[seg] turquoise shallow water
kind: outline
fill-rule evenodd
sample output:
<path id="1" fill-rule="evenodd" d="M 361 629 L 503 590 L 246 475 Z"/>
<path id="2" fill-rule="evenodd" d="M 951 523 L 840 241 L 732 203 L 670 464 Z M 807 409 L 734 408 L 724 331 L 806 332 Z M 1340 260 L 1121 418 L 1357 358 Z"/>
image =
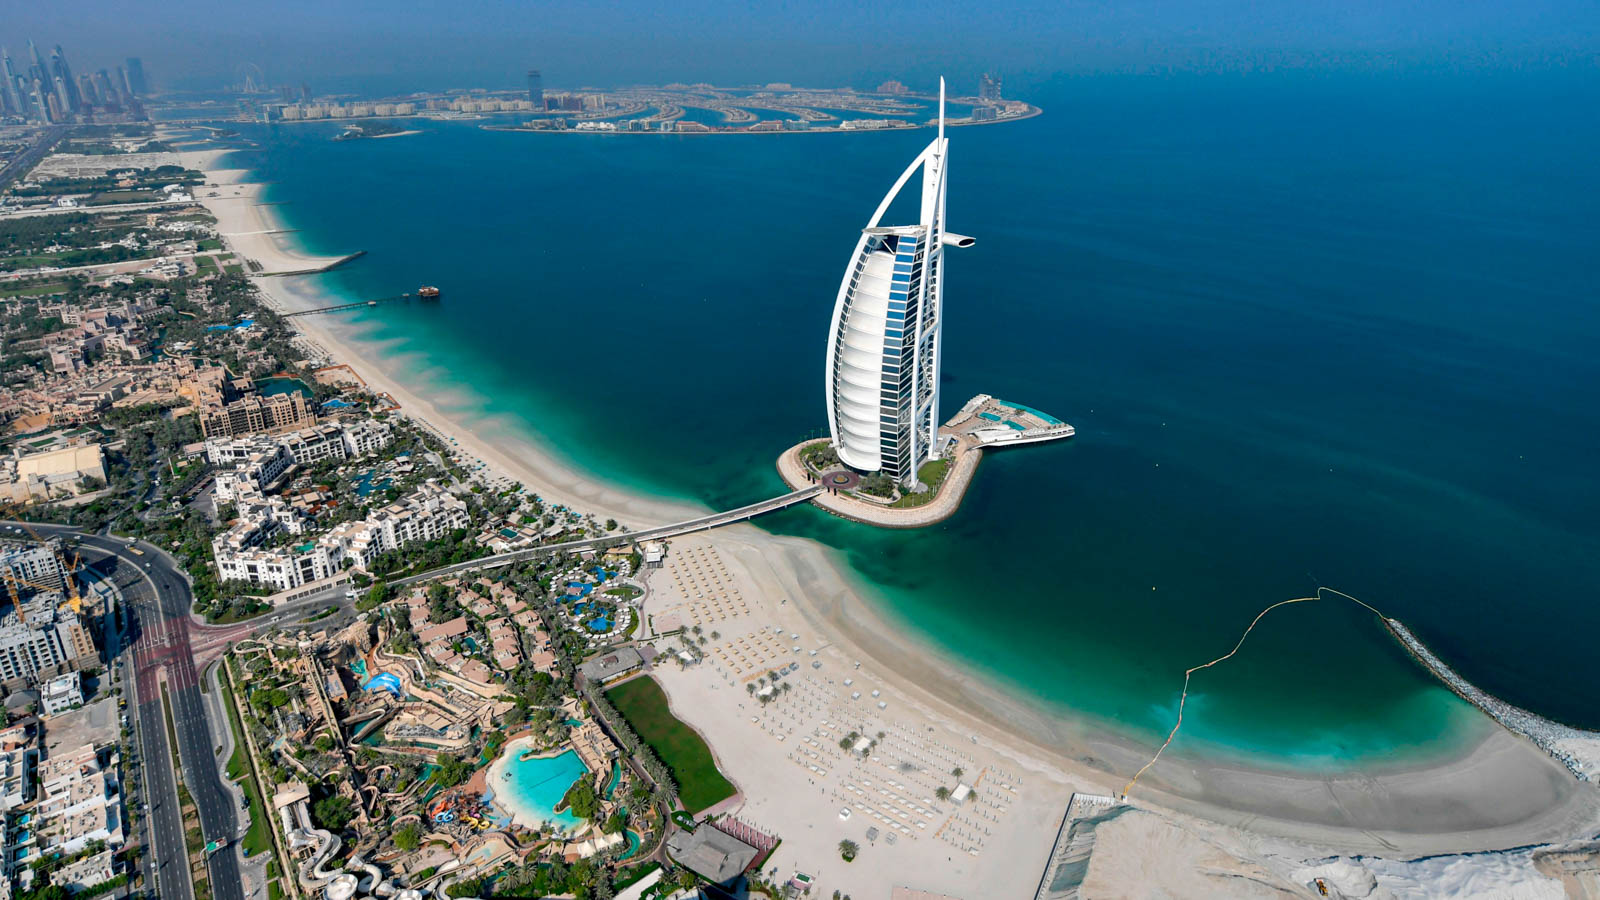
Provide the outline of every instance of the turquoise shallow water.
<path id="1" fill-rule="evenodd" d="M 554 811 L 573 784 L 588 771 L 575 751 L 570 750 L 555 756 L 522 760 L 520 756 L 525 747 L 513 744 L 506 749 L 507 758 L 492 768 L 490 774 L 489 795 L 496 808 L 508 816 L 519 813 L 553 823 L 558 828 L 573 828 L 583 821 L 566 810 Z M 502 770 L 509 775 L 509 780 L 503 781 L 497 776 Z"/>
<path id="2" fill-rule="evenodd" d="M 1183 668 L 1225 652 L 1259 608 L 1328 583 L 1399 616 L 1473 681 L 1510 701 L 1578 725 L 1600 726 L 1591 703 L 1600 675 L 1586 669 L 1600 567 L 1596 526 L 1597 339 L 1594 120 L 1569 114 L 1596 99 L 1579 77 L 1264 76 L 1066 80 L 1031 98 L 1047 115 L 1016 124 L 953 130 L 949 211 L 952 228 L 980 239 L 948 261 L 945 412 L 981 391 L 1035 406 L 1078 426 L 1074 441 L 992 454 L 958 516 L 920 533 L 881 532 L 796 508 L 761 523 L 835 547 L 895 616 L 1058 717 L 1155 743 L 1171 723 Z M 430 282 L 446 288 L 445 302 L 358 313 L 365 337 L 408 356 L 412 384 L 498 427 L 535 437 L 600 479 L 725 508 L 782 490 L 771 464 L 778 450 L 822 425 L 821 368 L 830 306 L 856 231 L 928 132 L 752 139 L 518 135 L 431 121 L 418 137 L 331 143 L 336 126 L 251 127 L 247 156 L 309 251 L 369 253 L 316 283 L 353 298 L 387 296 Z M 1371 618 L 1349 606 L 1301 604 L 1266 620 L 1237 659 L 1198 678 L 1176 753 L 1234 756 L 1295 768 L 1368 767 L 1452 750 L 1482 722 L 1411 662 Z"/>

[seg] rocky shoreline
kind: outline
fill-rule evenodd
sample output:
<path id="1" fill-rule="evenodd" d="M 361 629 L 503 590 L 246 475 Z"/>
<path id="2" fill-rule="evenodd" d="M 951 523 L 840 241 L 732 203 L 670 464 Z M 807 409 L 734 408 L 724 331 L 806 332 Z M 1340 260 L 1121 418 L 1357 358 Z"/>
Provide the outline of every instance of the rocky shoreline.
<path id="1" fill-rule="evenodd" d="M 1461 698 L 1477 707 L 1508 730 L 1527 739 L 1569 769 L 1579 780 L 1590 782 L 1600 781 L 1600 732 L 1582 730 L 1555 722 L 1496 698 L 1467 681 L 1437 657 L 1403 624 L 1396 619 L 1384 618 L 1385 625 L 1410 653 Z"/>

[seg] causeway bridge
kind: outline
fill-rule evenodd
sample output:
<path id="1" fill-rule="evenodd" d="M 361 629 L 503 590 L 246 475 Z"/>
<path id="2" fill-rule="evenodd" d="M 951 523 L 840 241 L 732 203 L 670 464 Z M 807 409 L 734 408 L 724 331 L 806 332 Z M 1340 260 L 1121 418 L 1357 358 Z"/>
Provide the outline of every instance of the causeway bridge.
<path id="1" fill-rule="evenodd" d="M 590 549 L 603 549 L 652 540 L 657 540 L 729 525 L 808 501 L 825 490 L 823 485 L 810 485 L 793 492 L 745 506 L 668 525 L 620 534 L 515 550 L 441 567 L 392 581 L 394 586 L 402 586 L 479 569 L 499 568 L 549 554 Z"/>

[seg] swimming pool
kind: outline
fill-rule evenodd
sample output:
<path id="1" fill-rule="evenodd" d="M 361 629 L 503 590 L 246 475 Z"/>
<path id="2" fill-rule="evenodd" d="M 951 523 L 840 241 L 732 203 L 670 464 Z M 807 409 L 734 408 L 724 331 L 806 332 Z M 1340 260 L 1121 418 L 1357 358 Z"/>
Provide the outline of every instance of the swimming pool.
<path id="1" fill-rule="evenodd" d="M 538 757 L 524 760 L 520 756 L 532 746 L 526 739 L 518 739 L 507 744 L 501 756 L 490 767 L 485 802 L 507 817 L 519 820 L 524 824 L 547 822 L 561 829 L 575 828 L 584 822 L 566 809 L 558 813 L 554 810 L 571 786 L 588 771 L 575 751 L 569 750 L 554 756 Z"/>
<path id="2" fill-rule="evenodd" d="M 396 697 L 401 697 L 401 682 L 397 676 L 389 672 L 379 672 L 361 685 L 363 690 L 367 691 L 378 690 L 387 690 Z"/>
<path id="3" fill-rule="evenodd" d="M 1009 401 L 997 400 L 996 402 L 1022 413 L 1030 414 L 1053 426 L 1063 424 L 1060 420 L 1056 418 L 1031 407 Z"/>

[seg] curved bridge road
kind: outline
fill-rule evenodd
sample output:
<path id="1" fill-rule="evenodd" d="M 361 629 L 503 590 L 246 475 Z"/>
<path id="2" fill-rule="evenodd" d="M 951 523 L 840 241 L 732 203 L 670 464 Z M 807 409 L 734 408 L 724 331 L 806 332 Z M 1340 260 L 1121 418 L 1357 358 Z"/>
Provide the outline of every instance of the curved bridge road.
<path id="1" fill-rule="evenodd" d="M 122 668 L 124 686 L 132 688 L 132 702 L 144 773 L 142 784 L 151 841 L 147 874 L 154 874 L 155 895 L 168 900 L 192 900 L 193 894 L 161 691 L 165 684 L 173 714 L 173 725 L 186 784 L 196 806 L 204 839 L 232 843 L 236 833 L 236 806 L 222 786 L 189 639 L 191 594 L 188 582 L 174 561 L 151 545 L 139 541 L 131 548 L 126 540 L 83 533 L 72 527 L 29 523 L 41 534 L 78 537 L 77 553 L 98 575 L 115 583 L 122 594 L 131 644 L 111 663 Z M 211 854 L 208 862 L 212 895 L 218 900 L 244 900 L 236 853 L 231 849 Z"/>
<path id="2" fill-rule="evenodd" d="M 393 585 L 406 585 L 473 570 L 501 567 L 544 555 L 568 551 L 604 548 L 659 539 L 716 528 L 742 521 L 808 501 L 825 489 L 820 485 L 812 485 L 792 492 L 742 507 L 663 526 L 615 535 L 534 547 L 487 556 L 465 562 L 448 565 L 393 581 Z"/>

